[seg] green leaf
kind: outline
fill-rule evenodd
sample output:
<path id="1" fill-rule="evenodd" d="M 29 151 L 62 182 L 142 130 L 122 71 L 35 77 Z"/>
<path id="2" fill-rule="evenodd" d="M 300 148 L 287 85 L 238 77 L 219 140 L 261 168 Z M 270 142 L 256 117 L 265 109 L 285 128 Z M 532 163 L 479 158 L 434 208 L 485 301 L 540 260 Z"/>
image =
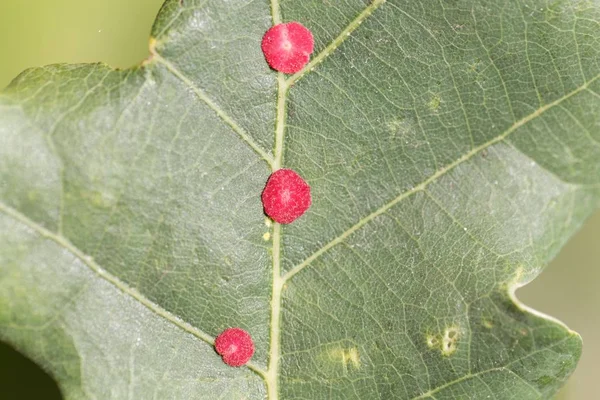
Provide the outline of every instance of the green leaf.
<path id="1" fill-rule="evenodd" d="M 576 366 L 581 349 L 580 337 L 560 323 L 526 308 L 515 299 L 514 290 L 534 278 L 600 203 L 600 4 L 596 1 L 481 0 L 365 1 L 168 0 L 161 11 L 152 32 L 151 57 L 138 67 L 119 72 L 104 65 L 58 65 L 24 71 L 0 96 L 0 336 L 39 363 L 57 379 L 66 399 L 483 399 L 535 399 L 552 397 Z M 317 46 L 310 65 L 294 76 L 285 76 L 269 70 L 260 51 L 260 38 L 274 22 L 297 20 L 313 30 Z M 306 215 L 289 226 L 272 225 L 263 215 L 259 196 L 270 172 L 281 167 L 296 169 L 312 185 L 313 205 Z M 231 325 L 244 328 L 252 334 L 257 350 L 249 366 L 228 368 L 211 347 L 215 336 Z"/>

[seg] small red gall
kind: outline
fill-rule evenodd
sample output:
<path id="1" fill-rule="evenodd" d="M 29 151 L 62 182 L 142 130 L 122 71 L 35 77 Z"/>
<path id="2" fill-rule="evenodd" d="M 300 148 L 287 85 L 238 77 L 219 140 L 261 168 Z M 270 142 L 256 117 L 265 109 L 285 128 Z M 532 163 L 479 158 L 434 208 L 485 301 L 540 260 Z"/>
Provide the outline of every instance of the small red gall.
<path id="1" fill-rule="evenodd" d="M 266 32 L 263 38 L 261 46 L 266 60 L 270 67 L 278 71 L 288 74 L 292 74 L 298 72 L 308 63 L 314 47 L 314 40 L 311 31 L 301 24 L 297 22 L 289 22 L 275 25 Z"/>
<path id="2" fill-rule="evenodd" d="M 230 366 L 237 367 L 244 365 L 250 360 L 254 353 L 254 343 L 249 333 L 242 329 L 238 328 L 228 328 L 217 337 L 215 341 L 215 347 L 216 351 L 222 358 L 225 363 Z"/>
<path id="3" fill-rule="evenodd" d="M 262 195 L 262 201 L 265 213 L 276 222 L 283 224 L 288 224 L 294 221 L 306 212 L 311 204 L 311 198 L 310 187 L 304 179 L 294 171 L 290 169 L 279 169 L 269 177 Z"/>

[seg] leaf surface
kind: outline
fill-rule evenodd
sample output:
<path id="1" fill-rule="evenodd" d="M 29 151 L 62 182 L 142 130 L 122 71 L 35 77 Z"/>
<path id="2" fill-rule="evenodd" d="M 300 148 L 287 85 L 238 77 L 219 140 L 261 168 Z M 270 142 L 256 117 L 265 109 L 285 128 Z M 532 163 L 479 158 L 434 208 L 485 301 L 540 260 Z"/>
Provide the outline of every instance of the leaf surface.
<path id="1" fill-rule="evenodd" d="M 57 379 L 67 399 L 391 399 L 535 399 L 552 397 L 575 367 L 582 347 L 580 337 L 557 321 L 526 308 L 514 298 L 516 288 L 534 278 L 600 203 L 600 4 L 596 1 L 362 1 L 168 0 L 158 16 L 150 43 L 151 57 L 138 67 L 119 72 L 104 65 L 58 65 L 24 71 L 0 96 L 0 336 L 42 365 Z M 309 66 L 289 77 L 269 70 L 260 51 L 261 36 L 274 22 L 298 20 L 314 32 L 316 51 Z M 312 186 L 313 205 L 304 217 L 286 227 L 268 222 L 261 209 L 260 194 L 271 171 L 282 167 L 296 169 Z M 257 349 L 251 364 L 241 368 L 226 367 L 211 346 L 215 336 L 231 325 L 250 331 Z"/>

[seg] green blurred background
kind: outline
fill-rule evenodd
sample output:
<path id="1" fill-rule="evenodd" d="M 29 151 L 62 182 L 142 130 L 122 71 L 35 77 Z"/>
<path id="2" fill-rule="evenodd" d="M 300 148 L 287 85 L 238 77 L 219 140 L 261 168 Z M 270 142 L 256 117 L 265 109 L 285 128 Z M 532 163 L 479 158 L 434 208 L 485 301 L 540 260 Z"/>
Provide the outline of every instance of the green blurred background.
<path id="1" fill-rule="evenodd" d="M 163 0 L 0 0 L 0 88 L 6 86 L 14 76 L 26 68 L 59 62 L 76 63 L 103 61 L 115 67 L 126 68 L 148 57 L 147 47 L 150 28 Z M 600 213 L 597 213 L 571 241 L 557 258 L 538 279 L 518 292 L 520 299 L 530 306 L 560 319 L 582 335 L 584 340 L 584 352 L 578 369 L 559 397 L 564 400 L 600 398 L 595 387 L 599 376 L 596 370 L 600 356 L 600 294 L 598 290 L 600 278 Z M 42 399 L 47 400 L 61 399 L 54 382 L 31 362 L 4 344 L 0 344 L 0 398 L 10 400 Z"/>

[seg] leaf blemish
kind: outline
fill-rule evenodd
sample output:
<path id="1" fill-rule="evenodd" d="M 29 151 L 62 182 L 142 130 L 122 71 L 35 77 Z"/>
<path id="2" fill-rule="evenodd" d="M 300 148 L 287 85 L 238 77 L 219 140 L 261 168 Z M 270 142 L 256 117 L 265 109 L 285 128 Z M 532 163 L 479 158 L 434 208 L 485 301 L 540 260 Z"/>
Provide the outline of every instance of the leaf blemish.
<path id="1" fill-rule="evenodd" d="M 150 55 L 144 60 L 142 61 L 142 65 L 144 66 L 149 64 L 153 62 L 156 52 L 157 43 L 157 39 L 153 37 L 152 36 L 149 40 L 149 45 L 148 43 Z"/>
<path id="2" fill-rule="evenodd" d="M 435 94 L 431 99 L 428 104 L 429 109 L 435 112 L 436 111 L 439 109 L 441 102 L 441 97 L 437 94 Z"/>
<path id="3" fill-rule="evenodd" d="M 437 348 L 439 345 L 439 339 L 437 336 L 431 335 L 427 335 L 426 342 L 429 348 L 434 349 L 432 348 Z"/>
<path id="4" fill-rule="evenodd" d="M 351 366 L 357 369 L 360 367 L 360 358 L 358 350 L 355 346 L 351 348 L 335 348 L 330 350 L 328 354 L 330 359 L 335 362 L 341 363 L 344 368 Z"/>
<path id="5" fill-rule="evenodd" d="M 403 117 L 399 117 L 399 118 L 389 121 L 386 123 L 386 127 L 389 132 L 394 136 L 400 131 L 403 126 L 404 122 L 404 118 Z"/>
<path id="6" fill-rule="evenodd" d="M 492 329 L 494 327 L 494 323 L 493 325 L 492 321 L 486 319 L 482 322 L 484 327 L 488 329 Z"/>
<path id="7" fill-rule="evenodd" d="M 39 197 L 39 192 L 33 190 L 29 190 L 31 191 L 28 191 L 27 196 L 28 200 L 34 202 L 32 201 L 36 201 Z"/>
<path id="8" fill-rule="evenodd" d="M 457 347 L 458 340 L 460 335 L 458 327 L 453 326 L 445 329 L 442 341 L 442 347 L 441 351 L 443 356 L 450 356 L 456 351 Z"/>
<path id="9" fill-rule="evenodd" d="M 102 208 L 104 209 L 113 207 L 116 201 L 116 200 L 113 196 L 109 194 L 96 191 L 80 191 L 80 197 L 88 202 L 92 206 L 96 208 Z"/>
<path id="10" fill-rule="evenodd" d="M 460 335 L 460 329 L 456 326 L 450 326 L 445 329 L 443 335 L 439 334 L 436 335 L 432 334 L 426 334 L 426 342 L 427 346 L 431 349 L 435 349 L 439 350 L 443 356 L 450 356 L 456 351 L 458 342 Z"/>

